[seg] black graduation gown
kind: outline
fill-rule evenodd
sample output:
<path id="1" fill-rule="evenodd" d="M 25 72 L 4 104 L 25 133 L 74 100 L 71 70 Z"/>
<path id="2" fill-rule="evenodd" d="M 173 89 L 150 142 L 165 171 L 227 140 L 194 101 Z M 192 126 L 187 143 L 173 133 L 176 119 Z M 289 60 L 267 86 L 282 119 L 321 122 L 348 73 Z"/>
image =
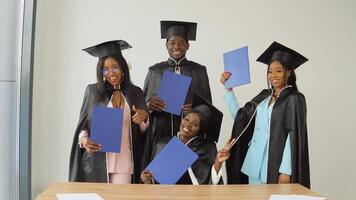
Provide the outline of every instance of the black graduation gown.
<path id="1" fill-rule="evenodd" d="M 193 172 L 199 184 L 212 184 L 211 175 L 211 169 L 214 164 L 217 153 L 216 145 L 213 141 L 199 137 L 198 137 L 193 140 L 189 142 L 187 146 L 196 153 L 199 157 L 191 166 Z M 153 148 L 152 157 L 153 158 L 159 154 L 160 152 L 171 139 L 171 136 L 166 136 L 159 139 L 157 143 Z M 180 178 L 176 184 L 192 184 L 189 174 L 187 169 L 184 175 Z M 222 184 L 222 177 L 219 181 L 219 184 Z"/>
<path id="2" fill-rule="evenodd" d="M 149 155 L 151 155 L 153 145 L 158 141 L 158 139 L 164 136 L 170 136 L 174 135 L 179 131 L 179 127 L 181 119 L 181 117 L 164 112 L 159 112 L 153 111 L 150 115 L 150 126 L 147 132 L 147 136 L 145 144 L 144 167 L 150 159 Z M 207 72 L 206 67 L 197 63 L 188 60 L 185 58 L 179 62 L 180 70 L 181 74 L 191 77 L 192 79 L 185 102 L 185 104 L 192 103 L 193 94 L 198 93 L 209 101 L 211 102 L 211 94 Z M 145 81 L 143 89 L 146 103 L 150 100 L 151 96 L 157 95 L 158 90 L 161 79 L 164 71 L 168 70 L 173 72 L 177 64 L 173 59 L 169 58 L 167 61 L 161 62 L 154 65 L 150 67 L 147 75 Z"/>
<path id="3" fill-rule="evenodd" d="M 308 151 L 307 129 L 306 118 L 306 104 L 304 95 L 292 87 L 282 90 L 279 97 L 274 104 L 271 116 L 268 163 L 267 178 L 267 183 L 275 184 L 278 183 L 279 173 L 279 169 L 283 156 L 283 152 L 288 134 L 290 133 L 292 167 L 291 182 L 300 184 L 306 187 L 310 188 L 309 160 Z M 237 138 L 244 129 L 248 126 L 245 133 L 241 136 L 239 140 L 230 151 L 231 155 L 226 163 L 227 177 L 228 184 L 248 184 L 248 177 L 240 171 L 248 149 L 248 145 L 252 137 L 254 128 L 255 118 L 255 112 L 257 105 L 271 94 L 271 90 L 264 90 L 240 109 L 236 115 L 232 132 L 232 137 Z M 249 120 L 252 122 L 248 125 Z"/>
<path id="4" fill-rule="evenodd" d="M 94 106 L 106 106 L 110 100 L 112 92 L 112 90 L 108 89 L 106 97 L 100 101 L 96 100 L 99 94 L 96 89 L 96 84 L 89 84 L 86 89 L 80 113 L 79 121 L 74 135 L 70 158 L 69 175 L 69 181 L 78 182 L 107 182 L 106 155 L 104 152 L 97 152 L 93 154 L 89 154 L 84 148 L 80 148 L 78 144 L 78 135 L 82 130 L 86 130 L 90 131 L 91 125 L 92 111 Z M 132 147 L 134 163 L 134 173 L 132 182 L 138 183 L 141 171 L 141 165 L 144 135 L 140 133 L 140 129 L 138 125 L 131 121 L 132 139 Z M 136 86 L 133 85 L 122 92 L 126 99 L 131 109 L 133 104 L 138 108 L 139 108 L 147 111 L 142 90 Z"/>

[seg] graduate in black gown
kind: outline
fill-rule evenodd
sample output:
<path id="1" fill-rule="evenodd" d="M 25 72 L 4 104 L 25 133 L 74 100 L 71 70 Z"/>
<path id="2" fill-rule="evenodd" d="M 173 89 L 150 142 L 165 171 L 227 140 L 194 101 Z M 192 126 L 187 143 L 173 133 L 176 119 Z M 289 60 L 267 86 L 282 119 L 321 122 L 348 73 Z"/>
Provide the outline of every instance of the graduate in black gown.
<path id="1" fill-rule="evenodd" d="M 165 103 L 156 96 L 163 72 L 167 70 L 180 74 L 191 77 L 192 79 L 182 111 L 188 111 L 191 109 L 193 93 L 198 93 L 210 102 L 211 102 L 211 94 L 206 67 L 195 62 L 191 61 L 186 58 L 186 53 L 189 48 L 189 40 L 195 40 L 197 24 L 196 23 L 173 21 L 161 21 L 161 38 L 166 38 L 166 46 L 169 56 L 168 60 L 156 64 L 150 67 L 146 77 L 143 90 L 145 96 L 145 100 L 150 111 L 150 128 L 148 132 L 145 149 L 145 153 L 148 152 L 148 156 L 152 151 L 152 146 L 157 142 L 160 137 L 167 136 L 173 136 L 178 132 L 181 119 L 181 117 L 164 112 Z M 146 162 L 150 159 L 146 154 Z M 174 92 L 174 88 L 172 88 L 172 92 Z"/>
<path id="2" fill-rule="evenodd" d="M 309 60 L 297 52 L 274 41 L 270 46 L 257 60 L 258 61 L 268 65 L 267 74 L 269 89 L 264 89 L 255 97 L 238 110 L 235 119 L 232 132 L 232 138 L 240 138 L 230 151 L 231 157 L 227 161 L 226 165 L 228 184 L 254 184 L 265 183 L 269 184 L 286 183 L 298 183 L 309 188 L 310 184 L 308 147 L 306 115 L 306 103 L 304 95 L 297 89 L 296 80 L 295 69 Z M 226 79 L 223 74 L 222 78 Z"/>
<path id="3" fill-rule="evenodd" d="M 230 147 L 234 140 L 229 141 L 221 151 L 217 152 L 216 144 L 214 143 L 218 141 L 221 123 L 223 115 L 220 111 L 210 104 L 207 100 L 200 96 L 195 96 L 193 103 L 193 108 L 187 112 L 181 122 L 178 134 L 178 138 L 196 153 L 199 157 L 177 182 L 176 184 L 192 184 L 196 185 L 201 184 L 221 184 L 222 182 L 221 173 L 221 164 L 228 158 L 229 154 L 228 152 Z M 160 138 L 153 148 L 152 158 L 156 157 L 165 146 L 171 140 L 172 136 L 167 136 Z M 157 183 L 153 178 L 154 176 L 150 171 L 144 170 L 141 174 L 141 180 L 147 184 Z"/>
<path id="4" fill-rule="evenodd" d="M 144 135 L 140 126 L 148 120 L 148 111 L 144 100 L 143 91 L 131 82 L 129 70 L 121 51 L 132 47 L 125 41 L 119 40 L 105 42 L 85 49 L 82 49 L 91 55 L 99 58 L 96 71 L 97 77 L 97 82 L 93 84 L 89 84 L 86 89 L 80 113 L 79 121 L 74 135 L 73 140 L 70 157 L 69 176 L 69 181 L 82 182 L 104 182 L 115 183 L 119 182 L 130 183 L 130 182 L 137 183 L 139 180 L 141 165 Z M 105 106 L 124 109 L 123 132 L 126 131 L 127 138 L 123 136 L 121 146 L 121 152 L 108 154 L 104 152 L 98 152 L 100 149 L 100 145 L 91 140 L 90 135 L 93 106 Z M 109 162 L 113 158 L 117 159 L 121 161 L 110 165 Z M 107 167 L 111 165 L 111 170 Z M 112 169 L 114 173 L 110 173 Z"/>

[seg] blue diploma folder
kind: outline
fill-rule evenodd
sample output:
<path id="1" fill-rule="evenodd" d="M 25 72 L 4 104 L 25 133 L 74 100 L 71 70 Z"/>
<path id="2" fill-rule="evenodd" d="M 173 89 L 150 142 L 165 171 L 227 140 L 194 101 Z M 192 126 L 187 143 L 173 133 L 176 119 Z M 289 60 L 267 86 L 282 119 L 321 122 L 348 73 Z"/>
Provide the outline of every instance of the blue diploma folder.
<path id="1" fill-rule="evenodd" d="M 175 184 L 188 169 L 198 158 L 198 155 L 176 137 L 174 136 L 170 141 L 161 151 L 147 167 L 147 169 L 153 173 L 155 179 L 161 184 Z"/>
<path id="2" fill-rule="evenodd" d="M 181 115 L 182 107 L 185 101 L 190 84 L 191 80 L 191 77 L 180 75 L 170 71 L 164 71 L 162 79 L 161 78 L 160 84 L 157 95 L 159 98 L 166 102 L 166 107 L 165 111 L 176 115 Z"/>
<path id="3" fill-rule="evenodd" d="M 229 79 L 225 82 L 225 87 L 227 88 L 231 88 L 242 85 L 250 83 L 250 75 L 249 64 L 248 51 L 248 47 L 246 46 L 223 54 L 224 62 L 224 70 L 231 73 L 231 75 Z"/>
<path id="4" fill-rule="evenodd" d="M 122 129 L 123 119 L 123 109 L 103 107 L 99 106 L 95 106 L 93 109 L 92 119 L 91 134 L 90 138 L 95 142 L 102 145 L 100 152 L 115 152 L 119 153 L 121 148 Z"/>

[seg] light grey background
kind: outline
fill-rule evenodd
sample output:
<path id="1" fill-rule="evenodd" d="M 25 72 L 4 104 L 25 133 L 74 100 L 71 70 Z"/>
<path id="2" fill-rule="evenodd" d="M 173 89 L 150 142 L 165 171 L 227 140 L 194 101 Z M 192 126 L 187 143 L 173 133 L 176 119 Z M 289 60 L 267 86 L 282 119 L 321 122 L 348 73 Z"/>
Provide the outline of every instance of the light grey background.
<path id="1" fill-rule="evenodd" d="M 187 55 L 188 59 L 198 62 L 207 66 L 214 104 L 225 113 L 219 144 L 220 148 L 231 132 L 232 119 L 222 99 L 225 90 L 218 80 L 223 69 L 222 53 L 248 44 L 249 50 L 252 83 L 235 89 L 239 101 L 241 105 L 253 97 L 262 89 L 266 87 L 266 66 L 256 62 L 256 58 L 275 40 L 299 51 L 311 60 L 296 70 L 298 88 L 306 95 L 308 110 L 308 124 L 312 189 L 333 199 L 356 199 L 355 189 L 356 165 L 354 150 L 356 137 L 354 129 L 356 106 L 356 96 L 353 87 L 356 73 L 355 48 L 356 25 L 355 20 L 356 2 L 351 0 L 333 1 L 316 0 L 312 1 L 302 0 L 298 1 L 286 0 L 267 1 L 217 0 L 174 0 L 170 1 L 160 0 L 139 1 L 109 0 L 96 1 L 92 0 L 37 0 L 37 17 L 34 74 L 33 113 L 33 149 L 32 154 L 33 196 L 43 191 L 49 184 L 59 181 L 67 181 L 70 149 L 86 84 L 95 82 L 95 73 L 96 59 L 87 55 L 81 49 L 106 40 L 126 39 L 134 48 L 125 53 L 126 58 L 130 61 L 133 67 L 131 74 L 134 83 L 142 87 L 149 66 L 157 62 L 168 59 L 164 41 L 160 39 L 159 21 L 164 19 L 193 21 L 198 22 L 197 41 L 192 42 Z"/>
<path id="2" fill-rule="evenodd" d="M 18 71 L 16 59 L 17 59 L 18 23 L 18 19 L 19 11 L 18 13 L 19 1 L 9 0 L 0 0 L 0 77 L 0 181 L 1 185 L 0 190 L 0 200 L 11 199 L 15 199 L 16 195 L 16 136 L 16 121 L 18 108 L 17 104 L 18 80 L 17 75 Z"/>

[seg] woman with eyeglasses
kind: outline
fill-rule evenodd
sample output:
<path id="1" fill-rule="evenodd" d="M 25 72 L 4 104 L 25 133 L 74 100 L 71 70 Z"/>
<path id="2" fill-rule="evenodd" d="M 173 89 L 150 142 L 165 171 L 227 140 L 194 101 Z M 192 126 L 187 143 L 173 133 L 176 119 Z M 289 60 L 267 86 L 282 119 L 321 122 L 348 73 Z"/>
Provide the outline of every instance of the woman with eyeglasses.
<path id="1" fill-rule="evenodd" d="M 83 103 L 81 109 L 79 121 L 74 135 L 70 159 L 69 181 L 84 182 L 103 182 L 120 184 L 137 183 L 139 179 L 142 155 L 142 140 L 144 131 L 148 125 L 148 114 L 142 90 L 131 82 L 127 62 L 120 51 L 131 47 L 125 40 L 116 40 L 105 42 L 82 50 L 95 57 L 99 58 L 96 71 L 97 77 L 97 83 L 88 85 L 85 92 Z M 121 148 L 120 153 L 100 152 L 101 146 L 90 139 L 92 112 L 94 106 L 104 106 L 123 109 L 123 118 Z"/>

